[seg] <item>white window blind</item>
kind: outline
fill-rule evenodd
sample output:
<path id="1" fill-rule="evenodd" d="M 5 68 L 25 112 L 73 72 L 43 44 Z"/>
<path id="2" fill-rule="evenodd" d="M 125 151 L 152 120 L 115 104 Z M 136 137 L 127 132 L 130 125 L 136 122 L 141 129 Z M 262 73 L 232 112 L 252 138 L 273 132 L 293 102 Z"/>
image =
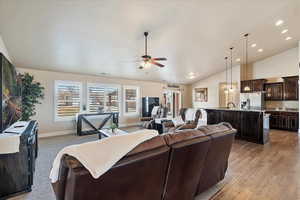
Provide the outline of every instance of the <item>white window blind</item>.
<path id="1" fill-rule="evenodd" d="M 80 82 L 62 81 L 55 81 L 55 119 L 57 120 L 61 120 L 74 118 L 75 115 L 80 112 L 82 103 L 81 92 L 82 94 L 82 85 Z"/>
<path id="2" fill-rule="evenodd" d="M 138 114 L 139 112 L 139 88 L 135 86 L 124 86 L 123 90 L 124 94 L 124 114 L 130 115 L 134 114 Z"/>
<path id="3" fill-rule="evenodd" d="M 99 84 L 93 84 L 89 83 L 87 89 L 88 95 L 88 111 L 92 113 L 96 113 L 100 111 L 109 112 L 119 112 L 119 102 L 120 104 L 119 95 L 119 86 L 115 86 Z"/>

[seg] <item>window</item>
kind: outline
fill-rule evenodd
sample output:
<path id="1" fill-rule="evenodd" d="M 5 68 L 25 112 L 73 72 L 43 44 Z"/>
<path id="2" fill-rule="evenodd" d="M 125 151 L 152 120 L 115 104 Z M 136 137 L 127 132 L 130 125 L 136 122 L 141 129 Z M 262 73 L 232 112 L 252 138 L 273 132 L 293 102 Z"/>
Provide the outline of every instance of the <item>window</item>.
<path id="1" fill-rule="evenodd" d="M 124 86 L 123 90 L 124 100 L 124 114 L 127 115 L 135 115 L 139 113 L 139 88 L 135 86 Z"/>
<path id="2" fill-rule="evenodd" d="M 119 98 L 120 100 L 119 95 L 120 87 L 118 86 L 100 84 L 96 84 L 88 83 L 87 89 L 88 103 L 88 109 L 87 107 L 88 112 L 95 113 L 102 111 L 107 112 L 119 112 L 119 105 L 120 103 Z"/>
<path id="3" fill-rule="evenodd" d="M 82 85 L 80 82 L 62 81 L 55 81 L 55 119 L 56 121 L 63 120 L 73 119 L 77 113 L 81 111 L 82 100 L 81 96 L 82 92 Z"/>

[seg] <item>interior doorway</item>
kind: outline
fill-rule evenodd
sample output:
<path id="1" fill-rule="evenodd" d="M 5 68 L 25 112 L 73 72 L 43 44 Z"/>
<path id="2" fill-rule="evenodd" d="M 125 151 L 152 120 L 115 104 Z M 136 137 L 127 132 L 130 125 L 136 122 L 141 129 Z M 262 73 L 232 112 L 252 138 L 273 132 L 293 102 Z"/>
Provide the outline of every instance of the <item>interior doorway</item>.
<path id="1" fill-rule="evenodd" d="M 180 110 L 182 106 L 182 99 L 181 92 L 179 91 L 169 90 L 165 90 L 163 96 L 163 101 L 164 105 L 168 108 L 168 116 L 175 117 L 179 115 Z"/>

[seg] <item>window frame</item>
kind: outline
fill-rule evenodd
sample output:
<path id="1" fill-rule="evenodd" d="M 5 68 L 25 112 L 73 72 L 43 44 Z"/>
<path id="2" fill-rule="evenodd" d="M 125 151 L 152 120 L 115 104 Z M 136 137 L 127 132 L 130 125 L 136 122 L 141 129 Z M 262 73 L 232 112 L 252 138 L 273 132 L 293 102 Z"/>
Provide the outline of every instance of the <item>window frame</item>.
<path id="1" fill-rule="evenodd" d="M 122 97 L 123 105 L 123 115 L 126 116 L 138 116 L 140 113 L 140 88 L 139 86 L 127 85 L 123 85 L 123 99 Z M 136 101 L 135 99 L 136 105 L 136 112 L 126 112 L 126 102 L 129 100 L 126 100 L 126 89 L 135 89 L 136 91 Z"/>
<path id="2" fill-rule="evenodd" d="M 86 93 L 87 103 L 86 108 L 87 112 L 92 113 L 94 112 L 90 112 L 90 104 L 89 91 L 89 87 L 92 86 L 96 87 L 111 88 L 116 88 L 118 91 L 118 97 L 119 115 L 122 111 L 122 105 L 121 107 L 122 98 L 122 94 L 121 96 L 122 91 L 121 89 L 121 85 L 115 84 L 108 84 L 98 83 L 94 83 L 88 82 L 86 86 Z M 104 102 L 104 105 L 106 105 L 106 102 Z M 105 96 L 104 98 L 106 99 Z M 106 96 L 106 93 L 105 94 Z"/>
<path id="3" fill-rule="evenodd" d="M 79 112 L 82 112 L 83 103 L 83 99 L 82 84 L 83 86 L 82 82 L 73 81 L 63 80 L 55 80 L 54 87 L 54 120 L 55 122 L 66 121 L 70 121 L 75 120 L 76 116 L 76 113 L 75 116 L 59 117 L 57 111 L 58 101 L 57 103 L 58 93 L 58 85 L 63 85 L 61 84 L 68 85 L 74 85 L 79 86 L 79 96 L 80 100 L 79 101 L 80 107 Z"/>

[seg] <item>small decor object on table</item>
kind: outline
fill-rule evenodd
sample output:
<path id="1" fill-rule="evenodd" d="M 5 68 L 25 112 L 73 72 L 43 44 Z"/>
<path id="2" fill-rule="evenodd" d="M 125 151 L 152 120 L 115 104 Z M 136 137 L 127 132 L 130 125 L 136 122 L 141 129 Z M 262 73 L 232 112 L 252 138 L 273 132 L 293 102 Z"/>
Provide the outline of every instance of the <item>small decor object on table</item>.
<path id="1" fill-rule="evenodd" d="M 114 123 L 112 122 L 110 126 L 110 127 L 112 131 L 112 133 L 115 133 L 115 130 L 119 127 Z"/>
<path id="2" fill-rule="evenodd" d="M 207 102 L 208 100 L 208 88 L 195 88 L 194 91 L 194 97 L 196 102 Z"/>

